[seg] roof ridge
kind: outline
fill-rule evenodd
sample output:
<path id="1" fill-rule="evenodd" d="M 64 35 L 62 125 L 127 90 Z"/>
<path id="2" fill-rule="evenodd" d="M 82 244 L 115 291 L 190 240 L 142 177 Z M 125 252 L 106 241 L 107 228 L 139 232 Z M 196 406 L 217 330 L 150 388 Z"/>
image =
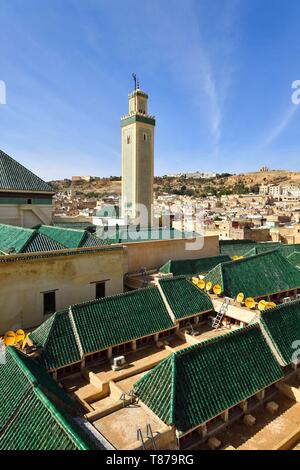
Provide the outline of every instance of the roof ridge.
<path id="1" fill-rule="evenodd" d="M 31 371 L 26 365 L 20 358 L 18 353 L 14 347 L 13 346 L 9 346 L 8 345 L 7 350 L 16 363 L 33 387 L 38 384 L 37 380 L 33 373 Z M 20 353 L 23 354 L 25 353 Z"/>
<path id="2" fill-rule="evenodd" d="M 178 350 L 173 352 L 175 355 L 179 357 L 194 350 L 201 349 L 210 345 L 215 343 L 222 342 L 229 337 L 236 336 L 241 335 L 239 334 L 244 334 L 244 332 L 252 329 L 260 329 L 258 322 L 254 324 L 245 326 L 221 335 L 216 337 L 209 338 L 201 342 L 194 344 L 191 345 L 183 349 Z"/>
<path id="3" fill-rule="evenodd" d="M 300 299 L 294 299 L 289 302 L 280 304 L 275 306 L 276 307 L 269 308 L 261 312 L 261 317 L 263 317 L 270 313 L 271 312 L 283 310 L 288 307 L 292 305 L 300 304 Z"/>
<path id="4" fill-rule="evenodd" d="M 108 296 L 103 298 L 97 299 L 92 300 L 70 305 L 69 307 L 74 308 L 87 305 L 91 305 L 103 303 L 109 299 L 123 297 L 132 295 L 136 295 L 136 294 L 141 292 L 142 291 L 147 291 L 155 289 L 157 289 L 157 286 L 151 285 L 149 286 L 134 290 Z M 59 310 L 55 313 L 65 313 L 68 307 L 63 308 L 65 309 Z"/>
<path id="5" fill-rule="evenodd" d="M 42 190 L 38 190 L 37 192 L 48 192 L 54 194 L 55 192 L 53 188 L 46 182 L 22 164 L 13 158 L 5 152 L 4 151 L 0 149 L 0 157 L 2 156 L 9 160 L 19 168 L 30 174 L 33 178 L 37 180 L 47 187 L 47 191 L 46 189 Z M 5 189 L 1 189 L 1 191 L 5 191 Z"/>
<path id="6" fill-rule="evenodd" d="M 171 423 L 175 423 L 175 417 L 177 404 L 176 401 L 176 385 L 177 371 L 176 364 L 177 366 L 176 359 L 176 355 L 172 353 L 171 358 L 172 364 L 171 383 L 171 408 L 170 412 L 171 416 Z"/>
<path id="7" fill-rule="evenodd" d="M 68 315 L 73 333 L 75 338 L 75 341 L 77 345 L 81 359 L 84 357 L 84 352 L 80 338 L 78 331 L 73 314 L 71 306 L 69 308 Z"/>
<path id="8" fill-rule="evenodd" d="M 76 229 L 68 227 L 62 227 L 54 225 L 51 225 L 41 224 L 39 228 L 44 227 L 51 228 L 55 229 L 59 231 L 71 231 L 75 232 L 90 233 L 87 230 L 83 229 Z"/>

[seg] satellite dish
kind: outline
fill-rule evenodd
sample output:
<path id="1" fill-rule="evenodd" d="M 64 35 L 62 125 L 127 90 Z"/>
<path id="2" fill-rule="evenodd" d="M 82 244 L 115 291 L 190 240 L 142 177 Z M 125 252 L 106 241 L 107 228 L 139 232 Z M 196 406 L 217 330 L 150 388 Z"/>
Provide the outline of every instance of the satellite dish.
<path id="1" fill-rule="evenodd" d="M 250 297 L 245 300 L 245 306 L 250 309 L 254 309 L 256 307 L 256 303 L 254 299 L 251 297 Z"/>
<path id="2" fill-rule="evenodd" d="M 10 346 L 15 344 L 15 340 L 16 336 L 14 332 L 12 331 L 7 331 L 4 337 L 4 342 L 6 346 Z"/>
<path id="3" fill-rule="evenodd" d="M 242 292 L 238 294 L 236 298 L 237 302 L 241 304 L 244 302 L 245 297 L 244 292 L 243 294 Z"/>
<path id="4" fill-rule="evenodd" d="M 217 285 L 214 286 L 213 289 L 214 294 L 219 295 L 221 295 L 222 291 L 222 287 L 221 286 L 217 284 Z"/>
<path id="5" fill-rule="evenodd" d="M 268 309 L 275 308 L 277 306 L 275 302 L 268 302 L 266 308 Z"/>
<path id="6" fill-rule="evenodd" d="M 262 300 L 258 303 L 258 307 L 259 311 L 263 311 L 266 310 L 268 302 L 264 300 Z"/>
<path id="7" fill-rule="evenodd" d="M 197 285 L 198 283 L 198 278 L 196 277 L 192 277 L 192 280 L 193 284 Z"/>
<path id="8" fill-rule="evenodd" d="M 199 279 L 201 280 L 198 280 L 197 286 L 202 290 L 204 290 L 206 286 L 206 284 L 204 280 L 203 279 Z"/>
<path id="9" fill-rule="evenodd" d="M 15 337 L 15 341 L 16 343 L 20 343 L 24 341 L 25 337 L 25 333 L 22 329 L 18 329 L 16 332 Z"/>
<path id="10" fill-rule="evenodd" d="M 233 261 L 237 261 L 239 258 L 240 257 L 236 255 L 232 257 Z"/>
<path id="11" fill-rule="evenodd" d="M 213 287 L 212 282 L 208 281 L 206 285 L 206 288 L 207 292 L 211 291 L 212 287 Z"/>

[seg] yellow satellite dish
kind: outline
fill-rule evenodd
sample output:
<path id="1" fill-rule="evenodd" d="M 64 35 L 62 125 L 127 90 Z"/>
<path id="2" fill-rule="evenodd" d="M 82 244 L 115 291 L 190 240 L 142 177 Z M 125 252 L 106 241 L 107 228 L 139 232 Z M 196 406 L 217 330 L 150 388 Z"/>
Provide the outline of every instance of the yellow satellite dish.
<path id="1" fill-rule="evenodd" d="M 268 302 L 266 308 L 271 309 L 271 308 L 275 308 L 277 306 L 275 302 Z"/>
<path id="2" fill-rule="evenodd" d="M 239 258 L 240 257 L 236 255 L 232 257 L 233 261 L 237 261 Z"/>
<path id="3" fill-rule="evenodd" d="M 192 280 L 193 284 L 197 285 L 198 284 L 198 280 L 200 280 L 196 277 L 192 277 Z"/>
<path id="4" fill-rule="evenodd" d="M 262 300 L 258 303 L 258 307 L 259 311 L 263 311 L 266 310 L 268 302 L 264 300 Z"/>
<path id="5" fill-rule="evenodd" d="M 214 286 L 213 289 L 214 294 L 219 295 L 222 293 L 222 288 L 221 286 L 217 284 L 217 285 Z"/>
<path id="6" fill-rule="evenodd" d="M 206 284 L 204 280 L 202 278 L 200 281 L 199 279 L 197 285 L 200 289 L 204 290 L 206 286 Z"/>
<path id="7" fill-rule="evenodd" d="M 4 338 L 4 342 L 6 346 L 10 346 L 15 344 L 15 340 L 16 336 L 14 332 L 13 331 L 9 331 L 5 334 Z"/>
<path id="8" fill-rule="evenodd" d="M 256 304 L 255 300 L 251 297 L 250 297 L 245 300 L 245 306 L 250 309 L 254 309 L 256 305 Z"/>
<path id="9" fill-rule="evenodd" d="M 213 286 L 211 282 L 209 282 L 211 281 L 207 282 L 206 287 L 207 292 L 211 291 L 211 290 Z"/>
<path id="10" fill-rule="evenodd" d="M 243 294 L 242 292 L 238 294 L 236 298 L 237 302 L 241 304 L 244 302 L 245 297 L 244 292 Z"/>
<path id="11" fill-rule="evenodd" d="M 16 332 L 15 337 L 15 341 L 16 343 L 20 343 L 24 341 L 25 337 L 25 333 L 22 329 L 18 329 Z"/>

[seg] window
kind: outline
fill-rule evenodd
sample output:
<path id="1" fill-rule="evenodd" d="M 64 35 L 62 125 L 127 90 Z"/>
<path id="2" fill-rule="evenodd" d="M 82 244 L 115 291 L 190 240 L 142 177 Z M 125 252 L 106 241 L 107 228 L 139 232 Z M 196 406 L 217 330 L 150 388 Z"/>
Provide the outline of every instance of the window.
<path id="1" fill-rule="evenodd" d="M 130 144 L 131 141 L 130 136 L 127 136 L 127 144 Z"/>
<path id="2" fill-rule="evenodd" d="M 96 299 L 104 298 L 105 296 L 105 282 L 102 281 L 95 284 L 96 286 Z"/>
<path id="3" fill-rule="evenodd" d="M 56 310 L 56 295 L 55 291 L 51 291 L 53 292 L 47 292 L 43 294 L 43 314 L 46 315 L 54 313 Z"/>
<path id="4" fill-rule="evenodd" d="M 143 133 L 143 140 L 146 141 L 147 141 L 147 134 L 145 133 Z"/>
<path id="5" fill-rule="evenodd" d="M 32 199 L 27 199 L 27 204 L 32 204 Z"/>

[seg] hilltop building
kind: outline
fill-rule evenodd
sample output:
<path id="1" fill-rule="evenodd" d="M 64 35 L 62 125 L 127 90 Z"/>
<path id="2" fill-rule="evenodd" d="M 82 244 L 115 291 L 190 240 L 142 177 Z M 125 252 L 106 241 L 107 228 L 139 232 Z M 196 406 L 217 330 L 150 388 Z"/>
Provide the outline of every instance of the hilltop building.
<path id="1" fill-rule="evenodd" d="M 0 223 L 3 223 L 25 227 L 31 227 L 38 224 L 51 224 L 52 220 L 52 199 L 54 195 L 53 189 L 41 179 L 1 150 L 0 150 Z"/>

